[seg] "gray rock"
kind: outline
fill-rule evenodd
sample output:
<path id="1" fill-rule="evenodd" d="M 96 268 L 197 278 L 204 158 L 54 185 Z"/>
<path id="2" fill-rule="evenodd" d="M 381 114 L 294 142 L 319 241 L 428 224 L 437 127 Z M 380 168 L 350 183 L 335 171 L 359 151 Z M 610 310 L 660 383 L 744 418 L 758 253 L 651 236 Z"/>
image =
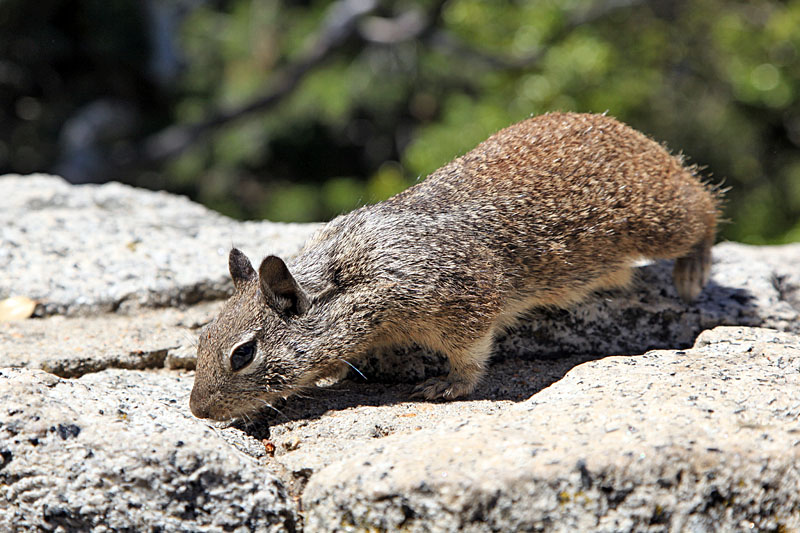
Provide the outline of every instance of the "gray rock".
<path id="1" fill-rule="evenodd" d="M 57 177 L 41 175 L 19 176 L 0 176 L 0 299 L 14 295 L 26 296 L 40 302 L 37 314 L 42 315 L 113 311 L 141 306 L 168 306 L 224 297 L 231 288 L 227 268 L 227 252 L 233 246 L 238 246 L 255 259 L 270 253 L 287 256 L 296 252 L 316 225 L 281 224 L 266 222 L 238 222 L 215 213 L 182 197 L 137 189 L 116 183 L 74 186 Z"/>
<path id="2" fill-rule="evenodd" d="M 118 314 L 76 318 L 72 317 L 54 316 L 38 320 L 0 322 L 0 367 L 20 367 L 39 368 L 62 377 L 75 377 L 109 368 L 143 369 L 168 367 L 193 369 L 196 358 L 196 345 L 197 329 L 212 319 L 220 307 L 219 303 L 198 305 L 185 310 L 175 309 L 146 310 L 134 317 Z"/>
<path id="3" fill-rule="evenodd" d="M 345 456 L 312 476 L 302 497 L 308 531 L 402 530 L 407 531 L 787 531 L 800 529 L 800 399 L 800 337 L 764 329 L 718 328 L 701 336 L 695 348 L 685 351 L 654 351 L 638 357 L 609 357 L 574 367 L 564 378 L 527 400 L 493 415 L 441 417 L 438 427 L 396 434 L 350 450 Z"/>
<path id="4" fill-rule="evenodd" d="M 800 333 L 800 268 L 800 245 L 788 245 L 780 247 L 757 247 L 731 243 L 723 243 L 714 247 L 711 280 L 697 301 L 689 306 L 680 301 L 671 280 L 671 262 L 661 262 L 639 268 L 634 289 L 602 293 L 574 309 L 561 311 L 536 310 L 515 328 L 512 335 L 500 341 L 501 351 L 517 355 L 533 352 L 546 355 L 570 353 L 636 354 L 648 349 L 689 347 L 700 332 L 721 325 L 742 325 L 761 326 Z"/>
<path id="5" fill-rule="evenodd" d="M 41 371 L 25 369 L 1 369 L 0 380 L 0 531 L 111 531 L 122 530 L 153 531 L 291 531 L 297 529 L 297 510 L 280 482 L 255 461 L 225 443 L 215 431 L 190 416 L 185 402 L 191 382 L 178 376 L 137 375 L 131 380 L 124 370 L 103 372 L 95 381 L 63 380 Z M 181 389 L 180 398 L 163 394 L 164 389 Z"/>
<path id="6" fill-rule="evenodd" d="M 570 311 L 535 310 L 500 340 L 487 378 L 469 399 L 450 403 L 410 402 L 411 384 L 447 368 L 439 357 L 410 348 L 373 356 L 349 380 L 293 397 L 259 419 L 223 425 L 197 420 L 187 412 L 197 330 L 217 312 L 221 302 L 178 308 L 188 303 L 225 296 L 229 288 L 225 257 L 231 245 L 241 246 L 255 260 L 266 253 L 293 254 L 316 226 L 234 222 L 181 198 L 115 185 L 73 187 L 52 176 L 0 177 L 0 299 L 19 293 L 39 300 L 38 319 L 0 324 L 0 530 L 265 530 L 352 531 L 356 530 L 463 531 L 532 530 L 657 531 L 800 530 L 800 402 L 796 396 L 800 379 L 800 245 L 756 247 L 725 243 L 715 247 L 712 281 L 694 306 L 683 305 L 672 288 L 668 261 L 642 267 L 632 290 L 602 293 Z M 711 329 L 718 325 L 767 326 L 779 331 L 741 327 Z M 63 380 L 37 369 L 76 379 Z"/>
<path id="7" fill-rule="evenodd" d="M 713 530 L 792 530 L 800 525 L 797 467 L 800 451 L 800 405 L 795 394 L 800 380 L 800 340 L 795 336 L 762 329 L 718 328 L 701 335 L 694 350 L 656 351 L 636 357 L 609 357 L 587 362 L 576 357 L 546 361 L 504 360 L 494 364 L 479 399 L 448 403 L 408 402 L 411 386 L 347 382 L 288 401 L 276 416 L 243 428 L 210 426 L 189 416 L 187 406 L 192 373 L 105 370 L 66 382 L 32 370 L 2 370 L 0 388 L 0 444 L 5 466 L 0 472 L 1 497 L 7 498 L 9 514 L 0 516 L 14 526 L 27 528 L 74 524 L 84 529 L 101 522 L 140 528 L 166 523 L 166 530 L 202 529 L 202 519 L 180 520 L 184 509 L 163 503 L 168 498 L 150 494 L 145 499 L 170 508 L 157 516 L 146 509 L 117 519 L 110 509 L 142 501 L 132 488 L 148 484 L 117 472 L 118 461 L 138 476 L 161 476 L 155 486 L 171 496 L 189 475 L 170 466 L 169 454 L 179 448 L 212 468 L 225 469 L 225 491 L 203 488 L 202 493 L 219 507 L 240 505 L 252 477 L 283 494 L 302 495 L 306 531 L 335 531 L 377 528 L 429 531 L 485 531 L 523 529 L 624 531 Z M 90 493 L 79 470 L 57 466 L 86 463 L 118 473 L 104 477 L 102 497 L 113 499 L 95 515 L 92 506 L 74 507 Z M 25 508 L 22 488 L 38 483 L 41 494 Z M 283 508 L 268 500 L 259 500 L 267 513 Z M 72 441 L 70 423 L 80 427 L 79 441 Z M 23 516 L 48 517 L 28 523 Z M 39 469 L 53 473 L 42 479 Z"/>
<path id="8" fill-rule="evenodd" d="M 231 221 L 181 197 L 136 189 L 118 184 L 71 186 L 56 176 L 0 176 L 0 265 L 5 275 L 0 278 L 0 298 L 19 294 L 39 300 L 38 314 L 123 311 L 143 306 L 169 306 L 223 297 L 231 290 L 224 257 L 232 244 L 241 247 L 255 260 L 269 252 L 285 256 L 295 253 L 318 225 L 295 225 Z M 800 263 L 800 245 L 764 248 L 725 243 L 715 247 L 712 280 L 696 304 L 687 307 L 678 299 L 670 279 L 670 262 L 661 262 L 638 269 L 636 285 L 630 290 L 601 293 L 583 305 L 570 310 L 536 309 L 506 336 L 497 340 L 497 356 L 560 356 L 571 353 L 634 354 L 653 348 L 688 347 L 699 332 L 717 325 L 754 325 L 800 332 L 800 271 L 793 266 Z M 443 361 L 432 354 L 406 350 L 397 357 L 374 357 L 362 365 L 370 376 L 415 381 L 444 370 Z M 182 359 L 169 358 L 170 364 L 191 365 L 191 355 L 184 349 Z"/>

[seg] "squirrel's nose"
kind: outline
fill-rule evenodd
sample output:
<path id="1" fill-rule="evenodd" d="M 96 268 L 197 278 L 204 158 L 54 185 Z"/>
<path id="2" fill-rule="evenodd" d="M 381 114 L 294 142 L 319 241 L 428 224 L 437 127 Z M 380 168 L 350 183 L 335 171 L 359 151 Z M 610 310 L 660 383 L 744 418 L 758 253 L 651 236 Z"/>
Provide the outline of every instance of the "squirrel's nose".
<path id="1" fill-rule="evenodd" d="M 209 418 L 210 416 L 208 404 L 202 400 L 203 397 L 207 397 L 195 384 L 190 395 L 190 409 L 193 415 L 199 418 Z"/>

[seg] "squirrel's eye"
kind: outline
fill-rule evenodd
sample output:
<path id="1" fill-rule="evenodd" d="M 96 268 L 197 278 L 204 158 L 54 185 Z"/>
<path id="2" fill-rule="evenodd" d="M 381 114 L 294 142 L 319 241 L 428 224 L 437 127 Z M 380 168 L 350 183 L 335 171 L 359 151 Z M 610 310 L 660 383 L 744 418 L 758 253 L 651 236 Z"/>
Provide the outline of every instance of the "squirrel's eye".
<path id="1" fill-rule="evenodd" d="M 233 372 L 240 370 L 249 364 L 253 359 L 256 352 L 256 341 L 249 341 L 238 346 L 231 352 L 230 360 L 231 368 Z"/>

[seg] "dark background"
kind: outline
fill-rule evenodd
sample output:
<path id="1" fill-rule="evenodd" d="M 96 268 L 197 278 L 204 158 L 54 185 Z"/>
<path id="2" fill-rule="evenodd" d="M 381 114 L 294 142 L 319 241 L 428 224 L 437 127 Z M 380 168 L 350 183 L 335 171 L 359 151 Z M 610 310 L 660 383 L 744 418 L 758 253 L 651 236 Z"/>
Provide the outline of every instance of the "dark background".
<path id="1" fill-rule="evenodd" d="M 800 1 L 644 0 L 481 1 L 369 0 L 330 1 L 272 0 L 0 0 L 0 173 L 54 172 L 75 183 L 116 181 L 182 193 L 230 216 L 292 221 L 325 220 L 363 203 L 385 199 L 512 122 L 551 110 L 609 112 L 705 167 L 704 175 L 729 187 L 723 238 L 752 243 L 800 242 Z"/>

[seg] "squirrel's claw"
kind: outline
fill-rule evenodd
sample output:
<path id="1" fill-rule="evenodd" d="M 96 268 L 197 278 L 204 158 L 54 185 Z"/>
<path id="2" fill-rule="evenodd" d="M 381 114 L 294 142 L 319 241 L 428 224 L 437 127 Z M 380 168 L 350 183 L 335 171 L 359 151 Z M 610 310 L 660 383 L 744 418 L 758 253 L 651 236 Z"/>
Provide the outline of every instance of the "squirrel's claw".
<path id="1" fill-rule="evenodd" d="M 414 388 L 411 397 L 413 399 L 426 399 L 430 400 L 441 399 L 450 400 L 468 395 L 475 388 L 475 383 L 470 383 L 461 379 L 448 375 L 428 379 Z"/>

